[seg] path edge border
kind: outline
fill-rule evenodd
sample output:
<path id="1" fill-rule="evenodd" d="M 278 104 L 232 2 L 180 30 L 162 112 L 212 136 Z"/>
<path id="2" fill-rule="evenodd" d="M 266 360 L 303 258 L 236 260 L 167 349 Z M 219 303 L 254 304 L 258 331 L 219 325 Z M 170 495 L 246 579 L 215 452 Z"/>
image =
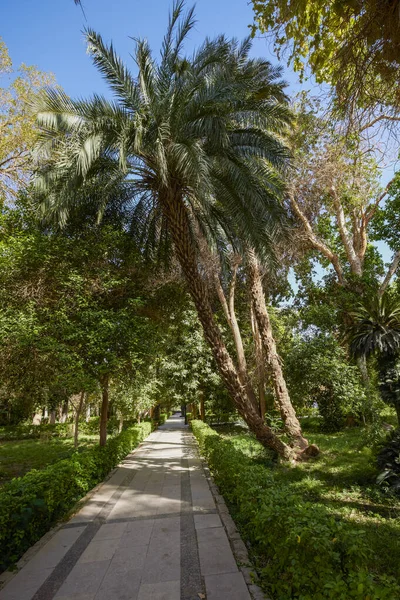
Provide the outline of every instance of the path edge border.
<path id="1" fill-rule="evenodd" d="M 220 493 L 218 487 L 215 483 L 210 471 L 208 464 L 199 452 L 199 454 L 203 469 L 206 478 L 218 512 L 227 535 L 234 556 L 239 569 L 242 574 L 251 596 L 253 600 L 270 600 L 265 594 L 258 584 L 259 579 L 255 568 L 248 555 L 248 549 L 243 541 L 234 521 L 230 514 L 227 506 L 223 497 Z M 197 447 L 198 443 L 195 437 Z"/>

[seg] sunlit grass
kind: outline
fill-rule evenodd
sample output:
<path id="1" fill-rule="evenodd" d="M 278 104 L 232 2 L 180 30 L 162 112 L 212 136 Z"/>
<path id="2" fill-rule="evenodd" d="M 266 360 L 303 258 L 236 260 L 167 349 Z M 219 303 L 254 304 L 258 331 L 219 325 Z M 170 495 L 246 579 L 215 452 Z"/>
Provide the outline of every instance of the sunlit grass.
<path id="1" fill-rule="evenodd" d="M 41 469 L 61 459 L 66 458 L 74 451 L 74 444 L 72 438 L 52 438 L 47 440 L 35 439 L 8 441 L 0 442 L 0 486 L 13 478 L 21 476 L 25 474 L 32 469 Z M 79 449 L 87 448 L 98 442 L 98 436 L 82 435 L 79 438 Z"/>

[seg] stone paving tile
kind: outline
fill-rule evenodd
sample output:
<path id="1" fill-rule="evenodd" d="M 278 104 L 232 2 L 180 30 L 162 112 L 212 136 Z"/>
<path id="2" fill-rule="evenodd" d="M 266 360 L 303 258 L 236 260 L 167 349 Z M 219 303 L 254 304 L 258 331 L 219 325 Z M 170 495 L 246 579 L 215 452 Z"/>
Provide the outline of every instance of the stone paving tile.
<path id="1" fill-rule="evenodd" d="M 123 522 L 121 523 L 117 523 L 105 524 L 101 526 L 99 530 L 93 538 L 93 542 L 100 540 L 107 539 L 122 538 L 127 528 L 127 522 Z"/>
<path id="2" fill-rule="evenodd" d="M 99 588 L 111 562 L 110 560 L 109 560 L 88 563 L 78 562 L 66 579 L 55 596 L 55 600 L 59 600 L 64 597 L 73 600 L 80 595 L 95 595 Z"/>
<path id="3" fill-rule="evenodd" d="M 102 561 L 106 561 L 111 560 L 117 547 L 119 544 L 119 538 L 113 538 L 111 539 L 106 539 L 92 540 L 88 546 L 79 559 L 77 563 L 90 563 Z"/>
<path id="4" fill-rule="evenodd" d="M 222 523 L 219 515 L 215 514 L 207 514 L 203 515 L 195 515 L 194 518 L 195 526 L 196 530 L 218 527 L 222 527 Z"/>
<path id="5" fill-rule="evenodd" d="M 121 566 L 125 565 L 127 567 L 138 570 L 142 570 L 144 566 L 148 550 L 148 545 L 138 546 L 133 547 L 125 545 L 126 546 L 118 546 L 114 553 L 110 566 L 110 570 L 112 571 L 114 567 Z"/>
<path id="6" fill-rule="evenodd" d="M 139 591 L 138 600 L 180 600 L 180 580 L 175 580 L 177 581 L 173 581 L 158 583 L 142 584 Z"/>
<path id="7" fill-rule="evenodd" d="M 154 520 L 143 520 L 141 521 L 133 521 L 126 523 L 126 528 L 124 533 L 121 538 L 119 546 L 128 546 L 133 548 L 137 546 L 149 545 L 154 523 Z"/>
<path id="8" fill-rule="evenodd" d="M 85 529 L 85 526 L 68 529 L 61 529 L 50 539 L 48 543 L 35 554 L 26 566 L 24 572 L 27 575 L 30 571 L 34 571 L 43 569 L 54 568 L 64 556 Z"/>
<path id="9" fill-rule="evenodd" d="M 207 529 L 201 529 L 197 531 L 198 546 L 201 570 L 203 575 L 230 573 L 237 572 L 237 566 L 224 529 L 222 528 L 209 528 Z"/>
<path id="10" fill-rule="evenodd" d="M 143 583 L 155 583 L 180 579 L 180 517 L 176 518 L 166 518 L 155 521 L 149 546 L 142 573 L 142 579 Z"/>
<path id="11" fill-rule="evenodd" d="M 26 571 L 24 567 L 7 585 L 7 586 L 0 591 L 0 600 L 31 600 L 31 599 L 53 570 L 52 568 Z"/>
<path id="12" fill-rule="evenodd" d="M 95 597 L 95 600 L 136 600 L 139 592 L 141 577 L 141 569 L 132 567 L 125 564 L 116 564 L 113 560 L 107 572 Z"/>
<path id="13" fill-rule="evenodd" d="M 207 600 L 252 600 L 242 574 L 238 572 L 239 573 L 235 573 L 212 575 L 205 576 L 205 581 L 207 596 Z"/>

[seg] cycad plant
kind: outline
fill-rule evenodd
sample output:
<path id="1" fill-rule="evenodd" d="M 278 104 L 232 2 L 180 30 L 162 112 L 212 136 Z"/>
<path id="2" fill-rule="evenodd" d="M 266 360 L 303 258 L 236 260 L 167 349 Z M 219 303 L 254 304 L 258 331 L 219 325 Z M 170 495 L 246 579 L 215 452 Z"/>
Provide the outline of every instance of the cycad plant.
<path id="1" fill-rule="evenodd" d="M 207 39 L 191 57 L 182 54 L 183 43 L 194 24 L 193 8 L 183 15 L 183 2 L 174 5 L 158 63 L 153 57 L 146 41 L 136 41 L 135 60 L 138 75 L 133 75 L 118 57 L 112 45 L 106 46 L 99 35 L 89 29 L 86 33 L 88 47 L 94 62 L 115 94 L 115 101 L 109 101 L 97 95 L 88 100 L 72 100 L 60 90 L 47 90 L 35 107 L 41 132 L 38 148 L 40 169 L 35 185 L 44 198 L 43 207 L 45 214 L 64 224 L 76 204 L 84 198 L 92 205 L 96 202 L 99 218 L 110 203 L 120 202 L 130 219 L 131 230 L 144 252 L 164 255 L 172 247 L 180 264 L 204 331 L 222 378 L 238 410 L 260 441 L 290 460 L 296 452 L 278 438 L 265 424 L 250 399 L 224 341 L 214 316 L 201 258 L 201 244 L 214 244 L 222 237 L 234 245 L 238 240 L 259 255 L 271 246 L 271 232 L 283 222 L 278 195 L 281 187 L 280 174 L 286 167 L 288 156 L 282 137 L 291 118 L 280 78 L 280 70 L 272 67 L 268 61 L 249 58 L 250 40 L 239 43 L 221 36 L 213 40 Z M 284 414 L 295 415 L 287 396 Z M 296 418 L 295 437 L 305 444 Z M 292 424 L 289 418 L 288 433 Z"/>
<path id="2" fill-rule="evenodd" d="M 359 305 L 351 314 L 353 324 L 350 330 L 351 351 L 356 356 L 365 356 L 376 355 L 379 374 L 379 389 L 383 400 L 388 404 L 394 406 L 400 426 L 400 304 L 397 298 L 386 293 L 382 296 L 378 295 L 368 298 L 364 303 Z"/>

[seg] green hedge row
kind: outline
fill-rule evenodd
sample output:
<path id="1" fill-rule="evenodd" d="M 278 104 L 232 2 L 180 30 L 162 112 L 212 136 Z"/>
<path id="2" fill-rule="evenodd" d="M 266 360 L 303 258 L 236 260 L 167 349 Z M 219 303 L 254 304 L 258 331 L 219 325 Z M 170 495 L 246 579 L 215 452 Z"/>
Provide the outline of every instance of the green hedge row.
<path id="1" fill-rule="evenodd" d="M 199 443 L 201 452 L 206 458 L 221 492 L 231 506 L 235 517 L 245 536 L 263 562 L 260 574 L 264 586 L 273 599 L 323 600 L 327 599 L 344 600 L 394 600 L 400 598 L 400 587 L 392 578 L 367 572 L 366 563 L 371 564 L 371 556 L 362 531 L 350 526 L 326 506 L 308 501 L 288 485 L 274 480 L 274 472 L 264 465 L 256 464 L 233 446 L 229 440 L 223 438 L 202 421 L 192 421 L 192 429 Z"/>
<path id="2" fill-rule="evenodd" d="M 99 446 L 82 452 L 75 453 L 69 458 L 58 462 L 40 471 L 32 470 L 23 477 L 15 479 L 0 489 L 0 571 L 15 563 L 26 550 L 33 544 L 73 507 L 75 503 L 97 484 L 134 448 L 149 435 L 152 423 L 144 422 L 123 431 L 117 436 L 109 440 L 104 448 Z"/>

